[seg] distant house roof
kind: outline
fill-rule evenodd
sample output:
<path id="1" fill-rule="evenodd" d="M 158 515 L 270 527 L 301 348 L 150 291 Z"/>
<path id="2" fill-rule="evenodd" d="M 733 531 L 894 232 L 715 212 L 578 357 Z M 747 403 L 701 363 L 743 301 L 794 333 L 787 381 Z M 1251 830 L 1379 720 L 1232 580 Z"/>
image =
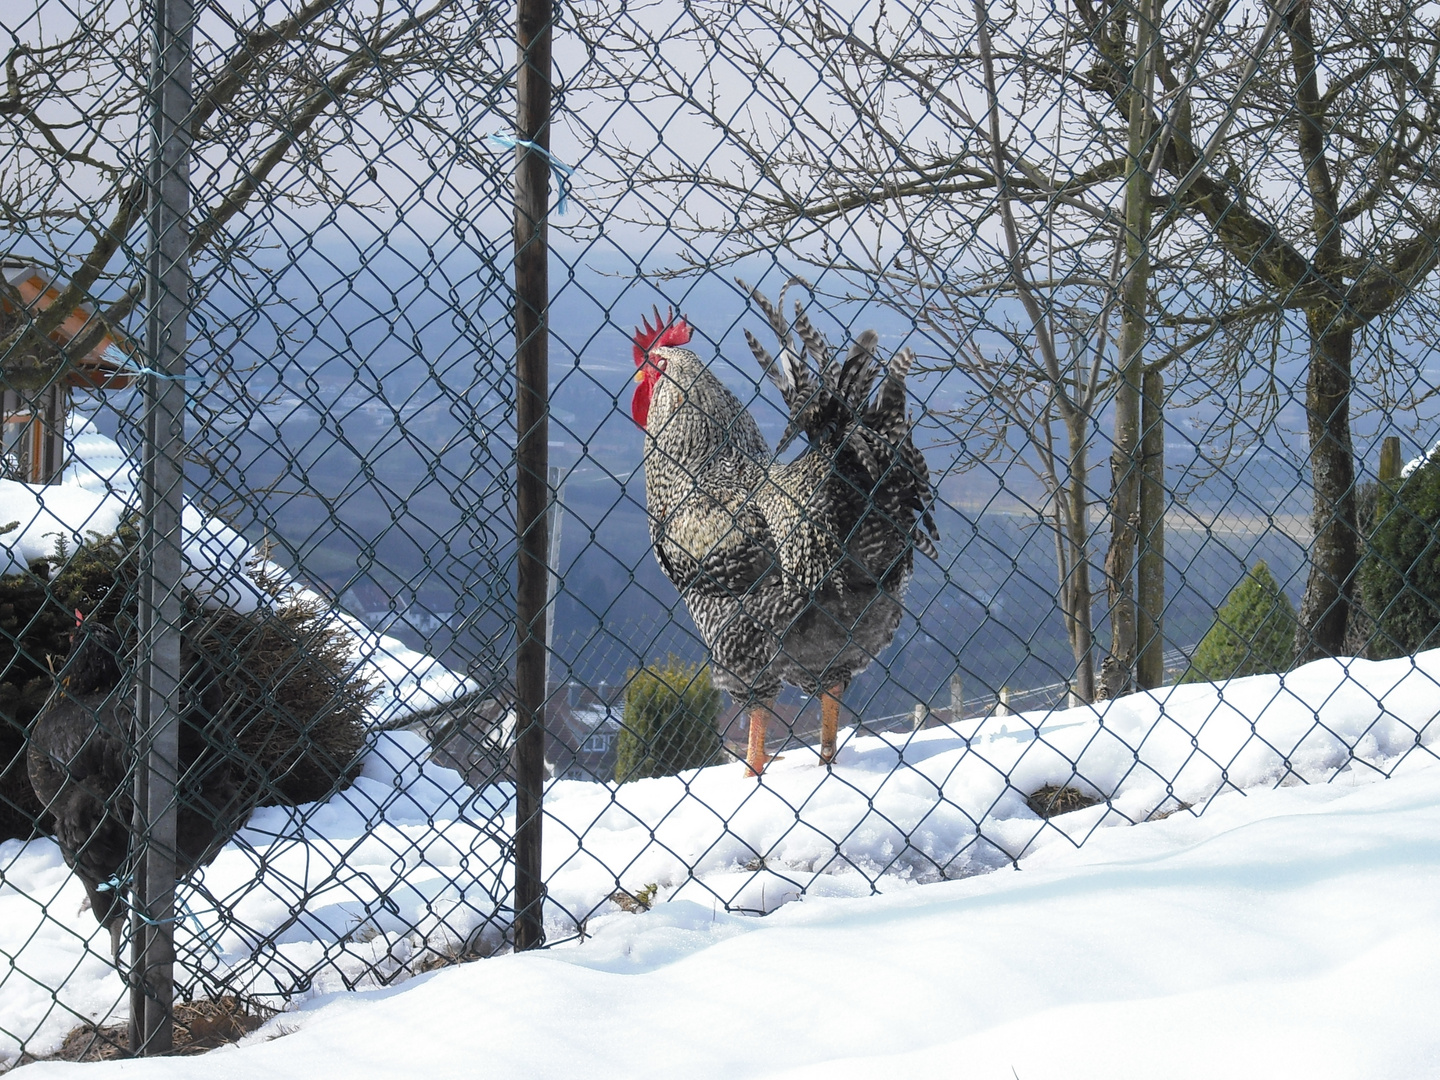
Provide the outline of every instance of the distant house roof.
<path id="1" fill-rule="evenodd" d="M 592 705 L 573 709 L 570 715 L 570 724 L 573 729 L 585 735 L 604 731 L 615 732 L 621 728 L 623 717 L 623 706 Z"/>
<path id="2" fill-rule="evenodd" d="M 134 351 L 134 344 L 122 335 L 119 340 L 108 331 L 86 355 L 76 360 L 67 377 L 69 386 L 102 389 L 122 389 L 133 383 L 134 375 L 124 367 L 125 355 Z M 45 310 L 59 297 L 60 291 L 42 269 L 28 262 L 12 259 L 0 259 L 0 273 L 25 307 L 37 311 Z M 51 336 L 57 344 L 64 345 L 80 334 L 94 317 L 93 306 L 80 303 Z M 0 290 L 0 310 L 8 314 L 14 310 L 9 290 Z"/>

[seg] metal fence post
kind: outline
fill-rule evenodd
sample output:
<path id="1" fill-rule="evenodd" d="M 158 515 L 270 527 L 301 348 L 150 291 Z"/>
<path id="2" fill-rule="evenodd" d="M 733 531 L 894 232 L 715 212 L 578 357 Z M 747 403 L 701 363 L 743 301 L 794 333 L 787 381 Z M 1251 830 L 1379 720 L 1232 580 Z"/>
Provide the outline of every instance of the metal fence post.
<path id="1" fill-rule="evenodd" d="M 548 566 L 546 604 L 547 617 L 546 626 L 546 680 L 547 694 L 552 683 L 551 676 L 553 668 L 553 639 L 556 620 L 555 615 L 556 596 L 560 585 L 560 553 L 563 516 L 564 485 L 561 481 L 561 469 L 551 465 L 548 469 L 550 496 L 547 507 L 546 520 L 548 547 Z"/>
<path id="2" fill-rule="evenodd" d="M 181 530 L 185 404 L 184 381 L 190 295 L 188 243 L 190 116 L 192 109 L 192 0 L 158 0 L 154 9 L 147 282 L 146 356 L 153 373 L 145 377 L 141 491 L 142 507 L 138 623 L 140 647 L 137 710 L 139 741 L 136 774 L 136 816 L 133 931 L 135 964 L 131 988 L 131 1051 L 146 1054 L 165 1053 L 173 1044 L 173 979 L 177 809 L 174 795 L 178 772 L 180 640 L 182 555 Z"/>
<path id="3" fill-rule="evenodd" d="M 519 57 L 517 79 L 515 227 L 516 420 L 517 434 L 517 647 L 515 671 L 518 718 L 514 756 L 516 777 L 515 848 L 515 949 L 522 950 L 543 945 L 543 882 L 541 862 L 541 817 L 544 774 L 544 726 L 546 687 L 547 552 L 548 460 L 548 251 L 549 149 L 551 98 L 551 32 L 553 17 L 552 0 L 518 0 L 516 32 Z"/>

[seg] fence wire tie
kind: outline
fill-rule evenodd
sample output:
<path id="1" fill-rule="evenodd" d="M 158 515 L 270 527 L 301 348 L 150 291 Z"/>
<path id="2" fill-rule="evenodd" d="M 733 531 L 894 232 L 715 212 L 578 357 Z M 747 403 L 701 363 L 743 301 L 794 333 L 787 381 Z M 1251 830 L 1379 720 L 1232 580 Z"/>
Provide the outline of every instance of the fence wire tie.
<path id="1" fill-rule="evenodd" d="M 149 376 L 161 381 L 178 382 L 186 382 L 193 381 L 204 385 L 204 376 L 196 374 L 175 374 L 166 372 L 146 366 L 135 366 L 127 364 L 116 368 L 116 374 L 145 377 Z"/>
<path id="2" fill-rule="evenodd" d="M 492 143 L 508 149 L 523 147 L 539 154 L 546 159 L 556 179 L 557 187 L 557 197 L 556 210 L 559 215 L 565 215 L 568 207 L 568 197 L 569 181 L 575 170 L 557 159 L 545 148 L 533 141 L 502 134 L 490 134 L 487 139 Z"/>
<path id="3" fill-rule="evenodd" d="M 95 887 L 97 892 L 116 892 L 120 901 L 142 921 L 148 925 L 157 926 L 177 921 L 179 916 L 172 917 L 167 919 L 154 919 L 133 904 L 124 896 L 120 894 L 120 890 L 130 883 L 130 878 L 122 879 L 113 874 L 106 881 L 98 883 Z"/>
<path id="4" fill-rule="evenodd" d="M 165 372 L 146 366 L 122 369 L 123 373 L 152 377 L 162 381 L 178 382 L 193 381 L 203 384 L 205 378 L 201 375 L 189 374 L 180 375 Z"/>
<path id="5" fill-rule="evenodd" d="M 154 919 L 134 905 L 119 891 L 130 883 L 130 878 L 121 879 L 118 875 L 112 874 L 109 878 L 95 886 L 97 892 L 116 892 L 121 902 L 145 924 L 156 927 L 166 924 L 179 922 L 182 918 L 187 917 L 194 923 L 196 934 L 206 946 L 218 956 L 220 952 L 218 942 L 209 932 L 185 899 L 177 893 L 176 900 L 182 913 L 166 919 Z"/>
<path id="6" fill-rule="evenodd" d="M 113 346 L 105 351 L 105 358 L 115 365 L 115 374 L 135 376 L 150 376 L 159 380 L 172 382 L 193 381 L 204 384 L 204 377 L 197 374 L 174 374 L 147 366 L 135 364 L 129 355 Z"/>

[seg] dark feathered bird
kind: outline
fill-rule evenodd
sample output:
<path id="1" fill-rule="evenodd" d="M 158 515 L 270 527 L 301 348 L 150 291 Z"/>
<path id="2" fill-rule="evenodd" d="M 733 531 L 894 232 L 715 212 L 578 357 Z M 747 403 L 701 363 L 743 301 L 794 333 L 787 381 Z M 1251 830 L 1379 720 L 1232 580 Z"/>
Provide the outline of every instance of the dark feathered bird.
<path id="1" fill-rule="evenodd" d="M 899 624 L 916 548 L 934 555 L 933 494 L 925 461 L 912 439 L 905 380 L 915 354 L 905 348 L 883 365 L 877 358 L 878 336 L 866 330 L 838 363 L 797 302 L 793 327 L 803 349 L 798 351 L 780 306 L 751 291 L 780 342 L 779 362 L 748 332 L 751 349 L 786 401 L 791 416 L 779 449 L 802 434 L 809 446 L 793 462 L 778 461 L 743 405 L 688 348 L 691 330 L 683 318 L 647 322 L 634 336 L 637 383 L 631 414 L 646 432 L 644 470 L 654 552 L 664 572 L 679 590 L 712 654 L 716 684 L 751 702 L 749 768 L 757 774 L 766 763 L 765 724 L 783 682 L 822 695 L 821 761 L 834 759 L 840 699 L 850 681 L 890 644 Z"/>
<path id="2" fill-rule="evenodd" d="M 53 695 L 35 719 L 28 746 L 28 768 L 33 789 L 54 822 L 55 835 L 65 860 L 83 884 L 97 920 L 110 930 L 117 963 L 135 853 L 132 846 L 136 730 L 132 690 L 122 675 L 120 638 L 110 627 L 91 621 L 79 622 Z M 216 714 L 204 691 L 183 702 L 179 744 L 177 878 L 209 863 L 249 813 L 225 755 L 212 752 L 203 717 Z"/>

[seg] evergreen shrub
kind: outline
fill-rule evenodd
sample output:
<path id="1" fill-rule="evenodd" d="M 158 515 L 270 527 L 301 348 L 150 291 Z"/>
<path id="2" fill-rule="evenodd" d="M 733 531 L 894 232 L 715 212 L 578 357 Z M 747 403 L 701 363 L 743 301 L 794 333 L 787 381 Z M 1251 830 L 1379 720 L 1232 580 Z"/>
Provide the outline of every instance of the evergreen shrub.
<path id="1" fill-rule="evenodd" d="M 640 778 L 673 775 L 681 771 L 707 766 L 719 761 L 722 748 L 717 723 L 721 708 L 720 692 L 714 687 L 708 667 L 685 663 L 673 656 L 630 674 L 626 696 L 622 728 L 618 740 L 615 780 L 621 783 Z"/>
<path id="2" fill-rule="evenodd" d="M 1293 662 L 1297 620 L 1294 607 L 1262 559 L 1256 563 L 1242 580 L 1232 590 L 1217 614 L 1215 621 L 1198 646 L 1182 682 L 1217 681 L 1256 674 L 1287 671 Z"/>
<path id="3" fill-rule="evenodd" d="M 272 596 L 273 605 L 244 615 L 231 609 L 207 610 L 187 593 L 181 647 L 183 722 L 201 730 L 208 748 L 236 765 L 246 805 L 292 805 L 317 800 L 347 786 L 357 773 L 375 687 L 355 674 L 351 639 L 320 603 L 291 597 L 262 573 L 254 576 L 257 585 Z M 128 517 L 114 534 L 91 533 L 73 550 L 60 543 L 54 556 L 33 561 L 24 572 L 0 576 L 0 840 L 27 837 L 49 825 L 29 783 L 26 743 L 29 726 L 49 697 L 76 624 L 76 611 L 114 628 L 129 651 L 136 646 L 138 528 Z"/>
<path id="4" fill-rule="evenodd" d="M 1440 455 L 1433 454 L 1396 484 L 1381 484 L 1377 495 L 1374 519 L 1360 573 L 1361 589 L 1376 631 L 1370 654 L 1377 659 L 1409 654 L 1440 645 L 1440 509 Z"/>

